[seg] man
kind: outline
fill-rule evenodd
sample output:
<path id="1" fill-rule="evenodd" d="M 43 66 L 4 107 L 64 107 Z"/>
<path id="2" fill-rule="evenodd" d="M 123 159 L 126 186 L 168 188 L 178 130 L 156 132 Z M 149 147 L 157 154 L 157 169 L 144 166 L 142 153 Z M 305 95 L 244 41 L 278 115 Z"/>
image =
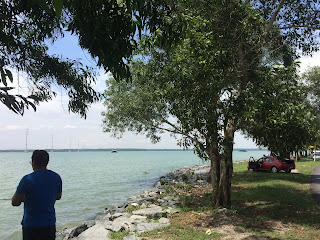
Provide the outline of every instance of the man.
<path id="1" fill-rule="evenodd" d="M 56 229 L 55 225 L 56 221 L 54 205 L 56 200 L 61 199 L 62 193 L 62 181 L 59 175 L 52 171 L 47 169 L 47 165 L 49 161 L 49 154 L 43 150 L 34 150 L 32 157 L 32 163 L 33 172 L 23 177 L 20 182 L 15 193 L 12 198 L 12 206 L 20 206 L 22 201 L 24 204 L 24 213 L 22 221 L 23 240 L 55 240 Z"/>

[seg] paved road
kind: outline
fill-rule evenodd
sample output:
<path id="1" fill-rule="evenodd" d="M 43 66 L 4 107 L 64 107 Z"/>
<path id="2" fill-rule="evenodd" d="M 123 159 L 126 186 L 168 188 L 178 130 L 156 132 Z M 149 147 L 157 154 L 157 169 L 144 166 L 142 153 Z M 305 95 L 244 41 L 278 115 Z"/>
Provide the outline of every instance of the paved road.
<path id="1" fill-rule="evenodd" d="M 315 200 L 319 205 L 320 203 L 320 166 L 318 166 L 314 168 L 311 180 L 311 189 L 312 195 Z"/>

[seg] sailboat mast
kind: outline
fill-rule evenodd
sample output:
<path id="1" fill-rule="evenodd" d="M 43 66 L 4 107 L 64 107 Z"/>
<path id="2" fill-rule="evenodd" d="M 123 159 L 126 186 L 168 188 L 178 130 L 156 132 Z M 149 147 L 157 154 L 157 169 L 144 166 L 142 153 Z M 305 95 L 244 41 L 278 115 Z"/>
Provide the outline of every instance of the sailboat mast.
<path id="1" fill-rule="evenodd" d="M 23 152 L 28 152 L 27 141 L 28 143 L 28 129 L 26 129 L 26 142 L 25 151 Z"/>

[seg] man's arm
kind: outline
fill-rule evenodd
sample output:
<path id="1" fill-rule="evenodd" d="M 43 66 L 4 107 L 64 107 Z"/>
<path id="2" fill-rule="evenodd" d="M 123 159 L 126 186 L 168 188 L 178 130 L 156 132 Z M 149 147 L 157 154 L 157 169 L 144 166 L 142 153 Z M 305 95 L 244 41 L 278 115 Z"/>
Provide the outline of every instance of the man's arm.
<path id="1" fill-rule="evenodd" d="M 19 194 L 15 193 L 12 198 L 12 206 L 20 206 L 21 204 L 24 200 L 25 195 L 23 194 Z"/>
<path id="2" fill-rule="evenodd" d="M 58 192 L 57 195 L 57 196 L 56 200 L 60 200 L 62 196 L 62 192 Z"/>

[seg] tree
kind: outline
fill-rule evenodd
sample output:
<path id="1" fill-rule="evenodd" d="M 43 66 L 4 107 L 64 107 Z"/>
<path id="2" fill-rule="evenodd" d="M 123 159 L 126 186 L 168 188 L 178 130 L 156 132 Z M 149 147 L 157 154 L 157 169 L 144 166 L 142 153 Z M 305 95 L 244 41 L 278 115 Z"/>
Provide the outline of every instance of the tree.
<path id="1" fill-rule="evenodd" d="M 292 71 L 286 72 L 286 68 L 294 61 L 294 55 L 290 51 L 298 46 L 307 52 L 317 49 L 317 42 L 311 42 L 315 30 L 318 26 L 318 11 L 315 18 L 308 12 L 316 6 L 306 1 L 295 1 L 295 4 L 283 1 L 251 1 L 231 1 L 179 1 L 179 11 L 190 21 L 187 26 L 188 37 L 184 38 L 182 44 L 172 48 L 168 51 L 161 49 L 156 45 L 148 51 L 145 59 L 132 64 L 133 82 L 109 80 L 109 88 L 105 91 L 107 109 L 104 113 L 104 131 L 118 133 L 128 130 L 143 132 L 155 142 L 159 140 L 158 132 L 166 131 L 183 136 L 180 142 L 183 146 L 193 146 L 200 157 L 210 160 L 214 205 L 219 206 L 230 207 L 231 201 L 232 156 L 234 132 L 245 127 L 246 116 L 251 116 L 252 105 L 259 106 L 256 102 L 261 101 L 258 92 L 266 82 L 274 86 L 283 85 L 283 81 L 292 76 Z M 273 87 L 273 94 L 279 95 L 284 88 Z M 303 25 L 299 25 L 301 21 L 305 21 Z"/>
<path id="2" fill-rule="evenodd" d="M 244 129 L 248 136 L 252 137 L 256 141 L 257 145 L 267 147 L 273 154 L 282 158 L 288 157 L 291 152 L 296 152 L 304 148 L 310 141 L 313 137 L 315 130 L 315 126 L 316 116 L 307 100 L 305 98 L 303 91 L 304 86 L 299 84 L 299 78 L 296 72 L 296 68 L 294 65 L 286 68 L 274 69 L 278 72 L 276 76 L 282 79 L 272 79 L 272 82 L 268 81 L 264 81 L 261 85 L 261 89 L 256 89 L 260 96 L 256 96 L 258 100 L 253 103 L 250 107 L 251 108 L 245 118 L 243 129 Z"/>
<path id="3" fill-rule="evenodd" d="M 305 99 L 307 100 L 311 107 L 313 114 L 317 116 L 315 120 L 312 124 L 314 129 L 312 133 L 312 137 L 308 143 L 307 141 L 307 146 L 312 145 L 318 145 L 319 147 L 320 137 L 320 111 L 320 106 L 319 102 L 320 98 L 319 86 L 320 82 L 320 68 L 319 66 L 315 66 L 310 68 L 309 68 L 304 72 L 302 74 L 302 81 L 304 85 L 304 90 L 303 88 Z"/>
<path id="4" fill-rule="evenodd" d="M 34 108 L 38 102 L 50 100 L 55 94 L 55 85 L 65 88 L 69 97 L 69 110 L 85 117 L 88 108 L 90 104 L 100 99 L 100 94 L 95 92 L 91 86 L 95 79 L 95 74 L 93 69 L 83 65 L 81 61 L 48 54 L 48 44 L 63 36 L 66 31 L 76 35 L 79 39 L 80 46 L 88 51 L 97 62 L 97 65 L 112 73 L 117 78 L 130 78 L 127 63 L 130 59 L 136 44 L 137 34 L 143 30 L 153 33 L 158 29 L 163 29 L 163 45 L 175 39 L 179 31 L 168 28 L 169 23 L 164 20 L 164 16 L 169 15 L 174 7 L 173 2 L 170 8 L 167 3 L 161 0 L 145 1 L 133 1 L 73 0 L 22 0 L 12 1 L 2 0 L 0 7 L 0 44 L 1 48 L 0 59 L 0 66 L 1 78 L 0 99 L 7 107 L 17 113 L 23 114 L 24 108 L 30 106 Z M 8 82 L 16 81 L 12 76 L 12 71 L 22 71 L 28 76 L 31 94 L 26 96 L 11 94 L 13 88 L 8 86 Z"/>
<path id="5" fill-rule="evenodd" d="M 55 83 L 65 88 L 69 97 L 69 110 L 80 114 L 84 117 L 89 104 L 99 100 L 99 94 L 95 92 L 91 86 L 91 82 L 94 81 L 94 74 L 91 68 L 82 66 L 82 64 L 76 60 L 64 59 L 58 56 L 51 56 L 47 53 L 48 49 L 46 42 L 55 40 L 59 36 L 63 35 L 63 20 L 56 16 L 55 10 L 52 1 L 22 1 L 2 1 L 0 8 L 0 45 L 2 50 L 0 54 L 0 60 L 1 82 L 3 86 L 0 90 L 1 101 L 10 109 L 17 113 L 23 114 L 25 105 L 27 108 L 30 104 L 35 110 L 35 104 L 44 101 L 50 100 L 55 94 L 54 89 L 51 88 Z M 7 83 L 14 80 L 12 76 L 12 70 L 22 71 L 26 74 L 29 80 L 29 86 L 31 93 L 29 96 L 16 95 L 10 94 L 12 87 L 8 87 Z"/>

